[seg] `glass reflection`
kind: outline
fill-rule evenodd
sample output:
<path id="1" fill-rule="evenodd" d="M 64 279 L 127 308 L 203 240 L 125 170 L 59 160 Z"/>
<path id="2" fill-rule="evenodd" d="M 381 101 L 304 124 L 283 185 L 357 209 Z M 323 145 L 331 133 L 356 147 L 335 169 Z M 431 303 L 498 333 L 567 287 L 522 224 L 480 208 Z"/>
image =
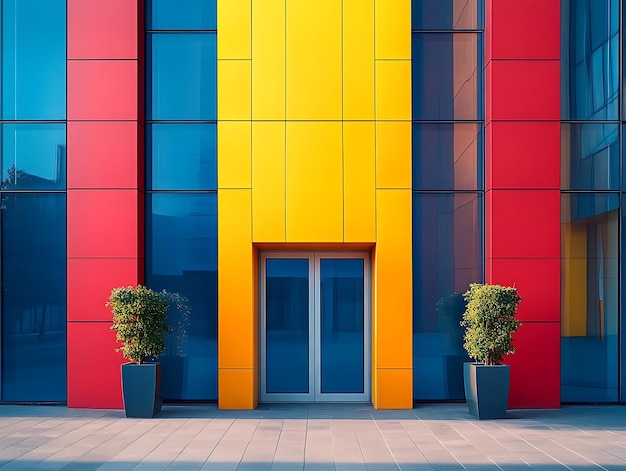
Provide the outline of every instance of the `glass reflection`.
<path id="1" fill-rule="evenodd" d="M 444 124 L 423 124 L 413 123 L 413 190 L 476 190 L 481 188 L 478 159 L 482 154 L 482 134 L 480 125 L 468 123 Z"/>
<path id="2" fill-rule="evenodd" d="M 266 259 L 266 393 L 309 393 L 309 259 Z"/>
<path id="3" fill-rule="evenodd" d="M 474 30 L 482 28 L 482 16 L 483 4 L 482 0 L 412 0 L 412 30 Z"/>
<path id="4" fill-rule="evenodd" d="M 561 33 L 562 37 L 561 70 L 562 77 L 561 106 L 561 119 L 572 120 L 618 120 L 619 80 L 619 0 L 563 0 L 561 6 Z"/>
<path id="5" fill-rule="evenodd" d="M 462 193 L 458 194 L 413 194 L 413 354 L 414 396 L 415 400 L 447 400 L 464 398 L 462 364 L 468 360 L 462 345 L 462 329 L 458 323 L 463 310 L 463 302 L 459 295 L 467 290 L 470 283 L 482 282 L 482 269 L 481 198 L 479 194 Z"/>
<path id="6" fill-rule="evenodd" d="M 42 194 L 3 194 L 0 208 L 2 284 L 1 300 L 2 304 L 2 387 L 1 400 L 6 401 L 66 401 L 66 196 L 60 193 Z"/>
<path id="7" fill-rule="evenodd" d="M 150 0 L 146 2 L 147 14 L 146 28 L 154 30 L 215 30 L 217 27 L 217 13 L 216 0 Z"/>
<path id="8" fill-rule="evenodd" d="M 561 215 L 561 266 L 561 400 L 565 402 L 613 402 L 618 400 L 618 324 L 619 302 L 618 262 L 619 258 L 619 195 L 563 194 L 562 198 Z"/>
<path id="9" fill-rule="evenodd" d="M 602 190 L 619 189 L 619 126 L 615 124 L 569 124 L 563 123 L 561 127 L 561 185 L 563 189 L 592 190 Z"/>
<path id="10" fill-rule="evenodd" d="M 217 400 L 217 194 L 205 194 L 153 194 L 147 196 L 146 240 L 147 244 L 146 277 L 147 285 L 156 290 L 166 289 L 172 292 L 178 292 L 189 300 L 191 314 L 188 320 L 182 319 L 177 311 L 170 309 L 169 325 L 186 327 L 186 337 L 183 343 L 179 342 L 181 331 L 168 338 L 166 352 L 159 360 L 163 362 L 162 389 L 167 399 L 202 400 Z"/>
<path id="11" fill-rule="evenodd" d="M 66 0 L 2 0 L 2 118 L 6 120 L 64 120 L 66 116 Z"/>
<path id="12" fill-rule="evenodd" d="M 476 120 L 482 118 L 481 94 L 482 86 L 482 60 L 481 53 L 482 47 L 480 35 L 472 33 L 412 33 L 412 66 L 413 120 Z"/>
<path id="13" fill-rule="evenodd" d="M 40 190 L 61 189 L 65 188 L 66 163 L 65 156 L 66 133 L 64 124 L 3 124 L 2 129 L 2 180 L 0 184 L 0 188 L 4 190 Z"/>
<path id="14" fill-rule="evenodd" d="M 151 184 L 153 190 L 217 190 L 217 128 L 216 124 L 155 124 L 147 126 L 147 140 L 148 144 L 147 155 L 151 156 L 148 167 L 149 176 L 148 180 Z"/>
<path id="15" fill-rule="evenodd" d="M 320 301 L 321 393 L 364 393 L 364 261 L 360 259 L 320 259 Z"/>
<path id="16" fill-rule="evenodd" d="M 217 45 L 215 33 L 198 33 L 158 34 L 149 35 L 147 56 L 151 61 L 147 68 L 150 70 L 147 95 L 152 100 L 147 104 L 148 120 L 216 120 L 217 110 L 216 106 L 217 96 Z"/>

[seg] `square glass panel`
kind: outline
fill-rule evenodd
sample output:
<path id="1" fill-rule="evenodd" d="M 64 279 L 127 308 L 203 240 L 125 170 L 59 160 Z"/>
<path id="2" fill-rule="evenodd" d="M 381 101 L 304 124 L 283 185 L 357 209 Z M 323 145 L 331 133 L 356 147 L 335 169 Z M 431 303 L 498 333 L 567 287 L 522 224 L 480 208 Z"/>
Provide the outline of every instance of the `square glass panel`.
<path id="1" fill-rule="evenodd" d="M 216 30 L 217 26 L 217 8 L 216 4 L 217 0 L 148 0 L 146 3 L 146 26 L 148 30 Z"/>
<path id="2" fill-rule="evenodd" d="M 412 0 L 412 30 L 475 30 L 483 28 L 483 0 Z"/>

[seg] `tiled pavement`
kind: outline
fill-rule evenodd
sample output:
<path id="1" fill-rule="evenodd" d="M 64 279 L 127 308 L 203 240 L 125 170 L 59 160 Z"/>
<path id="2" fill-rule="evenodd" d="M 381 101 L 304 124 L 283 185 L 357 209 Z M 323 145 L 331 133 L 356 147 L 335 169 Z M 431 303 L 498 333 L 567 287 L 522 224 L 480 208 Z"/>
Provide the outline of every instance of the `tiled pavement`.
<path id="1" fill-rule="evenodd" d="M 213 405 L 166 406 L 156 419 L 125 419 L 122 411 L 69 409 L 59 406 L 0 406 L 0 470 L 39 470 L 131 470 L 316 470 L 495 470 L 626 470 L 626 406 L 573 406 L 555 410 L 509 411 L 507 420 L 475 421 L 469 415 L 464 404 L 422 405 L 407 411 L 378 411 L 367 405 L 314 404 L 310 405 L 264 405 L 253 411 L 220 411 Z"/>

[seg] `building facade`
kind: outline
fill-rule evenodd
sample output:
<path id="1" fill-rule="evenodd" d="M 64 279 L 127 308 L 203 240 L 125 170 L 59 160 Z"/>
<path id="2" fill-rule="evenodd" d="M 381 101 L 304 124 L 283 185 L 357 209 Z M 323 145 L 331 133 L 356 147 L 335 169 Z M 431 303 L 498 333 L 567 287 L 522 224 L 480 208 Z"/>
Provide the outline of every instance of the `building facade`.
<path id="1" fill-rule="evenodd" d="M 623 311 L 621 307 L 623 166 L 622 157 L 624 19 L 626 5 L 621 0 L 81 0 L 2 0 L 0 276 L 0 402 L 66 402 L 69 407 L 121 408 L 120 363 L 106 300 L 113 287 L 141 284 L 180 293 L 190 300 L 191 316 L 169 318 L 174 328 L 163 361 L 162 393 L 170 401 L 217 401 L 221 408 L 255 408 L 259 402 L 370 401 L 376 408 L 411 408 L 416 401 L 462 401 L 462 297 L 471 282 L 516 285 L 523 299 L 519 312 L 523 325 L 514 338 L 518 353 L 511 356 L 511 408 L 551 408 L 567 402 L 626 403 Z"/>

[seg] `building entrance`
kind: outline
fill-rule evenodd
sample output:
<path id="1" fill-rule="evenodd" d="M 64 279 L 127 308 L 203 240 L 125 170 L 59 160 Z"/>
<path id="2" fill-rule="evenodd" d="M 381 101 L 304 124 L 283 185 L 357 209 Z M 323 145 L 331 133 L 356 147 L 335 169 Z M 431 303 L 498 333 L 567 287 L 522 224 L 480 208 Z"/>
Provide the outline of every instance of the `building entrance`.
<path id="1" fill-rule="evenodd" d="M 370 401 L 370 278 L 368 253 L 341 252 L 277 253 L 268 252 L 261 256 L 260 329 L 260 400 L 266 402 L 288 401 L 293 402 L 349 401 L 362 402 Z"/>

